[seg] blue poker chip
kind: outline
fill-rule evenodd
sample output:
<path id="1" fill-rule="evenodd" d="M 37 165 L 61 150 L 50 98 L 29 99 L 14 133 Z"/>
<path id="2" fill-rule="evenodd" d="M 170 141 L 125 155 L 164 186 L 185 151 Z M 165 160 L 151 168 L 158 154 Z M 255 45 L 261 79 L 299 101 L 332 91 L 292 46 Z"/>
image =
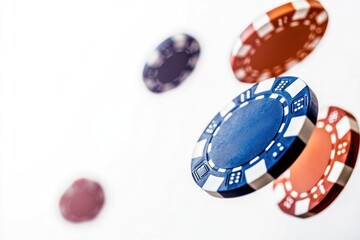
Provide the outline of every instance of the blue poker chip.
<path id="1" fill-rule="evenodd" d="M 191 73 L 195 67 L 200 53 L 200 47 L 198 41 L 189 35 L 183 34 L 177 34 L 167 39 L 160 44 L 146 62 L 143 72 L 143 80 L 148 89 L 153 92 L 158 93 L 164 92 L 174 88 L 181 84 Z"/>
<path id="2" fill-rule="evenodd" d="M 269 79 L 255 85 L 235 98 L 221 111 L 214 117 L 198 140 L 192 159 L 191 167 L 193 179 L 201 188 L 213 196 L 227 198 L 245 195 L 259 189 L 278 177 L 295 161 L 304 148 L 313 130 L 317 119 L 318 105 L 316 96 L 302 79 L 295 77 L 279 77 Z"/>

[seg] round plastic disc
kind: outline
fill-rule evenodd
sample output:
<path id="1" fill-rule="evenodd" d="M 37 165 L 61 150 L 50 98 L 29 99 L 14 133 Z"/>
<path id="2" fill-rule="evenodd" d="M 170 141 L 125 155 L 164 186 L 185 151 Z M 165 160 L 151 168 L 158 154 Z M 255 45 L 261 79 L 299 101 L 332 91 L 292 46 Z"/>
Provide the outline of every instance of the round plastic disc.
<path id="1" fill-rule="evenodd" d="M 203 190 L 216 197 L 234 197 L 247 194 L 264 186 L 284 172 L 296 159 L 304 148 L 314 128 L 317 116 L 318 107 L 316 97 L 304 81 L 296 77 L 281 77 L 270 79 L 257 84 L 241 94 L 232 101 L 221 111 L 212 120 L 198 140 L 192 159 L 191 169 L 194 180 Z"/>
<path id="2" fill-rule="evenodd" d="M 290 168 L 274 182 L 274 189 L 278 199 L 278 204 L 281 210 L 288 214 L 300 217 L 308 217 L 320 212 L 330 205 L 336 198 L 347 182 L 351 174 L 356 162 L 359 148 L 359 128 L 354 116 L 339 107 L 329 107 L 320 113 L 315 129 L 304 151 Z"/>
<path id="3" fill-rule="evenodd" d="M 318 1 L 310 0 L 301 0 L 288 3 L 272 10 L 261 16 L 245 29 L 233 48 L 231 56 L 231 63 L 232 69 L 237 79 L 244 82 L 255 83 L 269 78 L 278 76 L 306 57 L 316 46 L 320 41 L 326 30 L 328 22 L 328 16 L 326 11 Z"/>
<path id="4" fill-rule="evenodd" d="M 104 203 L 104 193 L 101 186 L 96 182 L 86 179 L 79 179 L 74 182 L 66 191 L 63 195 L 60 200 L 60 207 L 61 213 L 66 220 L 73 222 L 81 222 L 88 221 L 96 217 L 100 211 Z"/>
<path id="5" fill-rule="evenodd" d="M 179 34 L 171 37 L 162 42 L 156 49 L 147 61 L 143 71 L 143 81 L 150 91 L 157 93 L 164 92 L 174 88 L 181 84 L 191 73 L 195 67 L 200 53 L 200 46 L 196 39 L 186 34 Z"/>

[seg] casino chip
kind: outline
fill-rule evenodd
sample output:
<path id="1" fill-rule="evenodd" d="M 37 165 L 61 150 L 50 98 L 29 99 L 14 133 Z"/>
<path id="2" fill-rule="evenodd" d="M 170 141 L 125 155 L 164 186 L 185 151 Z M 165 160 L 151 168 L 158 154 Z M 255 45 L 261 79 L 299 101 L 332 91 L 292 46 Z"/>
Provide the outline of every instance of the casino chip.
<path id="1" fill-rule="evenodd" d="M 231 67 L 237 79 L 243 82 L 254 83 L 273 77 L 280 75 L 305 58 L 316 46 L 320 41 L 326 30 L 328 22 L 328 16 L 326 11 L 318 1 L 310 0 L 301 0 L 288 3 L 272 10 L 261 16 L 243 31 L 232 50 L 231 59 Z"/>
<path id="2" fill-rule="evenodd" d="M 79 179 L 74 182 L 69 189 L 68 188 L 61 198 L 59 203 L 62 216 L 67 220 L 71 222 L 81 222 L 88 221 L 96 217 L 100 211 L 104 203 L 104 193 L 101 186 L 96 182 L 86 179 Z"/>
<path id="3" fill-rule="evenodd" d="M 234 99 L 221 111 L 211 121 L 199 139 L 193 154 L 191 166 L 192 175 L 196 183 L 204 190 L 213 196 L 227 198 L 244 195 L 261 188 L 279 176 L 293 163 L 303 150 L 313 130 L 317 117 L 318 106 L 316 96 L 302 80 L 296 77 L 277 77 L 258 83 Z"/>
<path id="4" fill-rule="evenodd" d="M 330 205 L 336 198 L 347 182 L 351 174 L 356 162 L 359 148 L 359 128 L 354 116 L 342 109 L 337 107 L 329 107 L 322 113 L 317 122 L 316 127 L 306 147 L 294 164 L 283 174 L 275 181 L 273 186 L 278 200 L 278 205 L 282 211 L 288 214 L 300 217 L 308 217 L 320 212 Z"/>
<path id="5" fill-rule="evenodd" d="M 156 49 L 147 61 L 143 71 L 143 81 L 150 91 L 157 93 L 164 92 L 174 88 L 181 84 L 191 73 L 195 67 L 200 53 L 200 46 L 196 39 L 186 34 L 179 34 L 171 37 L 162 42 Z"/>

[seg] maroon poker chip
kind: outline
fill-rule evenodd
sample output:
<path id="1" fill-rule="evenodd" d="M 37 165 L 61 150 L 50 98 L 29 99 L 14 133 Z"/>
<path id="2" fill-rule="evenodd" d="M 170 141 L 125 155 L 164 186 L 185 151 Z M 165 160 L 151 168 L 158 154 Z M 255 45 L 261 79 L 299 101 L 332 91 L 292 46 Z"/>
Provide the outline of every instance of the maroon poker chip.
<path id="1" fill-rule="evenodd" d="M 91 220 L 95 218 L 99 213 L 103 206 L 105 198 L 103 190 L 99 183 L 88 179 L 83 178 L 75 181 L 65 192 L 62 196 L 59 203 L 61 213 L 63 217 L 67 220 L 71 222 L 77 223 Z"/>

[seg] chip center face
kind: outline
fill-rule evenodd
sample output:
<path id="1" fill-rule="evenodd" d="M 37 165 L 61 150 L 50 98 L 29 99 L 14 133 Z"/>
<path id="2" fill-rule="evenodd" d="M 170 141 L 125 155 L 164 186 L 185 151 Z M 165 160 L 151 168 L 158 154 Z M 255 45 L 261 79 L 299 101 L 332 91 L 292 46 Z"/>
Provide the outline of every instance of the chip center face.
<path id="1" fill-rule="evenodd" d="M 94 196 L 90 193 L 85 192 L 87 191 L 82 191 L 81 193 L 77 193 L 76 195 L 71 202 L 70 207 L 73 214 L 79 217 L 84 216 L 88 214 L 96 207 L 96 200 Z"/>
<path id="2" fill-rule="evenodd" d="M 250 101 L 245 107 L 239 108 L 233 112 L 230 118 L 220 126 L 220 130 L 212 140 L 212 149 L 207 158 L 212 160 L 216 166 L 228 169 L 237 167 L 245 164 L 260 154 L 266 148 L 276 135 L 281 125 L 283 117 L 283 108 L 280 102 L 274 99 L 262 99 Z"/>
<path id="3" fill-rule="evenodd" d="M 253 68 L 258 70 L 267 69 L 271 70 L 278 66 L 282 65 L 288 61 L 291 61 L 294 57 L 299 55 L 299 51 L 304 48 L 305 43 L 308 41 L 309 36 L 311 32 L 308 26 L 303 25 L 299 25 L 290 27 L 290 28 L 274 34 L 272 37 L 265 41 L 259 46 L 254 54 L 251 59 L 252 64 Z"/>
<path id="4" fill-rule="evenodd" d="M 290 168 L 290 180 L 294 190 L 298 192 L 303 192 L 310 191 L 312 187 L 316 186 L 317 182 L 322 178 L 329 161 L 332 147 L 331 140 L 329 134 L 322 128 L 315 128 L 315 129 L 310 138 L 308 143 L 305 148 L 301 154 Z"/>
<path id="5" fill-rule="evenodd" d="M 176 79 L 179 78 L 186 68 L 187 64 L 189 60 L 189 56 L 186 52 L 182 51 L 178 51 L 180 52 L 175 52 L 168 58 L 166 60 L 162 66 L 161 65 L 161 69 L 158 74 L 158 80 L 162 83 L 164 84 L 169 82 L 173 82 L 175 78 Z"/>

